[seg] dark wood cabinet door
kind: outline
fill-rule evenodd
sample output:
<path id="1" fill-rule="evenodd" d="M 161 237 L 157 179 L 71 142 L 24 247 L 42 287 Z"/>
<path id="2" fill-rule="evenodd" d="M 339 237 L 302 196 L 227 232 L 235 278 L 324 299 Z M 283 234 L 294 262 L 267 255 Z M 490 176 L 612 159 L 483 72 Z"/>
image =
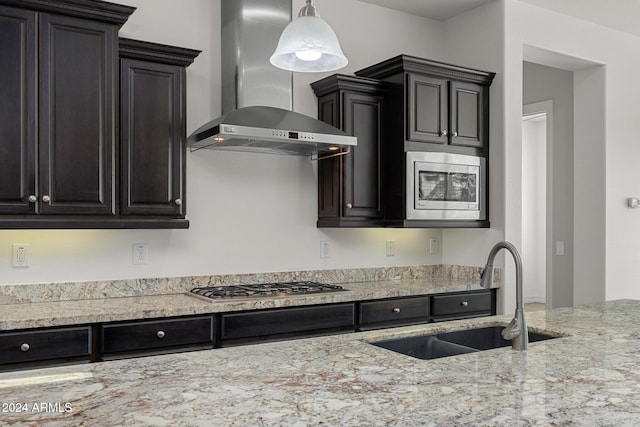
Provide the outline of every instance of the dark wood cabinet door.
<path id="1" fill-rule="evenodd" d="M 185 134 L 184 101 L 185 67 L 123 58 L 121 64 L 121 191 L 120 212 L 124 215 L 157 215 L 184 216 L 185 204 L 184 190 Z"/>
<path id="2" fill-rule="evenodd" d="M 451 137 L 450 144 L 455 145 L 483 148 L 488 138 L 488 127 L 486 110 L 488 111 L 487 87 L 476 84 L 453 81 L 451 83 L 451 111 L 450 115 L 451 127 Z"/>
<path id="3" fill-rule="evenodd" d="M 448 94 L 448 80 L 435 78 L 409 73 L 407 77 L 407 107 L 406 112 L 408 116 L 406 121 L 407 129 L 407 139 L 412 141 L 448 144 L 448 111 L 449 107 Z"/>
<path id="4" fill-rule="evenodd" d="M 344 156 L 344 190 L 343 211 L 345 217 L 363 217 L 371 219 L 383 218 L 382 191 L 381 174 L 382 124 L 383 97 L 366 94 L 351 93 L 347 92 L 343 96 L 344 131 L 348 134 L 358 137 L 358 145 L 352 148 L 351 153 Z"/>
<path id="5" fill-rule="evenodd" d="M 36 115 L 36 16 L 35 12 L 0 6 L 0 159 L 2 163 L 0 169 L 0 213 L 7 214 L 35 213 L 35 203 L 29 201 L 29 196 L 36 194 L 35 183 Z"/>
<path id="6" fill-rule="evenodd" d="M 39 182 L 40 212 L 44 214 L 115 214 L 114 193 L 115 117 L 115 93 L 117 38 L 115 25 L 55 15 L 41 14 L 39 28 Z"/>

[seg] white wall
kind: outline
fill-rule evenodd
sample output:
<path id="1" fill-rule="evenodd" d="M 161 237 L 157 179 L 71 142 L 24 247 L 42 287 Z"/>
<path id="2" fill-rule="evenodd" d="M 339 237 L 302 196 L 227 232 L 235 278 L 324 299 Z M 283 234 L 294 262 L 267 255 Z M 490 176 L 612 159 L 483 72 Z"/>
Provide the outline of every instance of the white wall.
<path id="1" fill-rule="evenodd" d="M 0 283 L 7 284 L 96 280 L 234 273 L 261 272 L 442 263 L 442 254 L 428 255 L 428 237 L 442 238 L 441 230 L 400 230 L 382 229 L 358 230 L 317 229 L 315 225 L 317 188 L 314 164 L 306 158 L 286 157 L 201 150 L 187 155 L 188 171 L 188 217 L 192 226 L 187 230 L 154 230 L 0 231 Z M 187 133 L 220 114 L 220 67 L 219 0 L 121 0 L 117 3 L 135 6 L 137 10 L 121 30 L 121 36 L 203 50 L 187 73 Z M 354 0 L 324 0 L 317 5 L 322 18 L 331 24 L 339 36 L 351 64 L 341 72 L 347 73 L 402 53 L 443 60 L 443 27 L 441 23 L 407 15 Z M 321 78 L 326 74 L 295 75 L 294 82 L 294 109 L 316 117 L 316 101 L 308 83 Z M 11 268 L 11 243 L 29 243 L 31 267 L 23 269 Z M 132 243 L 144 242 L 149 244 L 149 265 L 141 266 L 131 264 Z M 320 240 L 331 242 L 331 259 L 320 259 Z M 397 254 L 390 258 L 385 255 L 385 240 L 395 240 Z M 294 0 L 293 9 L 295 16 L 305 1 Z"/>
<path id="2" fill-rule="evenodd" d="M 635 71 L 640 64 L 640 38 L 513 0 L 506 2 L 507 31 L 506 46 L 506 73 L 514 77 L 505 90 L 511 95 L 505 99 L 506 137 L 516 139 L 521 133 L 520 123 L 521 89 L 522 46 L 526 44 L 604 65 L 579 69 L 574 72 L 575 119 L 574 206 L 575 263 L 574 268 L 574 303 L 579 304 L 605 299 L 640 298 L 640 290 L 634 277 L 637 263 L 640 258 L 640 213 L 625 207 L 625 197 L 640 192 L 640 182 L 636 160 L 640 154 L 640 147 L 634 142 L 640 126 L 636 116 L 635 100 L 640 94 L 640 88 L 628 83 L 635 80 Z M 517 158 L 507 157 L 507 163 L 518 162 Z M 507 229 L 507 234 L 519 231 Z"/>

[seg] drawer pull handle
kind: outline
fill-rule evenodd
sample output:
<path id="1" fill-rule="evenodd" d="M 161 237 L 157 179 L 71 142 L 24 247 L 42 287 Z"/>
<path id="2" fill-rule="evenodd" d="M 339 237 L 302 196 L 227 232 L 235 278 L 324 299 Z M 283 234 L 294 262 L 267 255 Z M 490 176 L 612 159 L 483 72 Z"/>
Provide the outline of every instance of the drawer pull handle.
<path id="1" fill-rule="evenodd" d="M 156 333 L 158 334 L 156 334 L 159 339 L 161 339 L 165 337 L 165 332 L 161 330 Z"/>
<path id="2" fill-rule="evenodd" d="M 399 307 L 394 307 L 392 311 L 395 313 L 400 313 L 400 311 L 401 311 Z"/>
<path id="3" fill-rule="evenodd" d="M 466 307 L 470 304 L 466 301 L 462 301 L 460 304 L 461 306 Z"/>
<path id="4" fill-rule="evenodd" d="M 20 347 L 20 349 L 22 352 L 26 352 L 29 351 L 30 347 L 31 346 L 27 343 L 23 343 Z"/>

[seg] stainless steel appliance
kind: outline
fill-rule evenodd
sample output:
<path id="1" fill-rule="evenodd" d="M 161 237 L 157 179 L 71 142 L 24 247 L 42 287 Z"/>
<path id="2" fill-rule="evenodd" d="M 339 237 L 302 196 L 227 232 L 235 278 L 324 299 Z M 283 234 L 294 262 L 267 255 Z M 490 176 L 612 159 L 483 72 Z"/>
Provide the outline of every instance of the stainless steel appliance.
<path id="1" fill-rule="evenodd" d="M 357 138 L 314 118 L 292 111 L 293 101 L 292 73 L 275 67 L 270 63 L 269 59 L 277 45 L 281 33 L 291 20 L 292 0 L 221 0 L 221 81 L 222 115 L 204 124 L 188 137 L 187 143 L 191 151 L 210 149 L 307 156 L 312 155 L 322 157 L 348 152 L 350 148 L 357 145 Z"/>
<path id="2" fill-rule="evenodd" d="M 438 152 L 406 152 L 406 164 L 406 218 L 420 220 L 448 219 L 457 220 L 486 220 L 486 170 L 485 161 L 483 157 Z"/>
<path id="3" fill-rule="evenodd" d="M 192 294 L 213 300 L 227 298 L 241 298 L 254 297 L 277 296 L 285 296 L 299 294 L 326 293 L 327 292 L 344 291 L 343 286 L 307 281 L 299 281 L 297 282 L 283 282 L 259 284 L 234 285 L 224 286 L 200 287 L 194 288 L 190 291 Z"/>

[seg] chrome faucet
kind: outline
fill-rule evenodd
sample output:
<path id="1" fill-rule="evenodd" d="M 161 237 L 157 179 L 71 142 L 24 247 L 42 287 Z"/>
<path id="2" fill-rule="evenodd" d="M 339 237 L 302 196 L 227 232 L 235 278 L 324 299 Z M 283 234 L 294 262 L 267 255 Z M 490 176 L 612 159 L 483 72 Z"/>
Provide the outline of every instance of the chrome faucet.
<path id="1" fill-rule="evenodd" d="M 508 242 L 504 241 L 496 244 L 490 251 L 486 265 L 481 276 L 480 286 L 484 288 L 490 288 L 493 281 L 493 264 L 495 257 L 501 248 L 509 251 L 513 256 L 516 268 L 516 306 L 515 315 L 511 322 L 503 329 L 501 333 L 504 339 L 512 341 L 512 349 L 522 351 L 527 350 L 528 346 L 528 332 L 524 313 L 523 300 L 522 273 L 522 263 L 521 258 L 515 246 Z"/>

